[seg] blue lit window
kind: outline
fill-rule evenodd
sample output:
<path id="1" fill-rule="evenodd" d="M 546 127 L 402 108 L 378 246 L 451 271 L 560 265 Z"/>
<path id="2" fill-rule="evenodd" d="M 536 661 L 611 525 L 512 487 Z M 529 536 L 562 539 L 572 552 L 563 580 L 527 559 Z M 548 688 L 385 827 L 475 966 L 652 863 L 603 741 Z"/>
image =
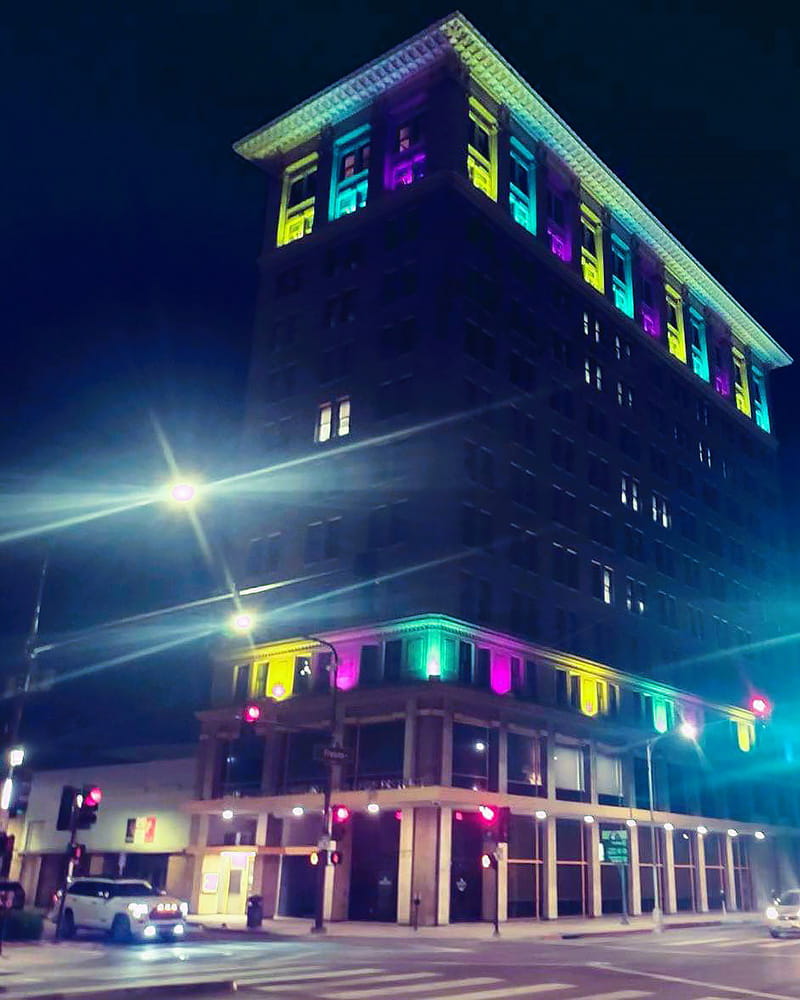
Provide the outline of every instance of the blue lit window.
<path id="1" fill-rule="evenodd" d="M 703 316 L 693 308 L 689 309 L 689 333 L 691 345 L 692 366 L 694 373 L 707 382 L 710 380 L 710 373 L 707 348 L 706 325 Z"/>
<path id="2" fill-rule="evenodd" d="M 755 420 L 758 427 L 769 433 L 771 429 L 769 413 L 766 392 L 766 384 L 764 375 L 761 369 L 754 365 L 751 367 L 752 393 L 752 401 Z"/>
<path id="3" fill-rule="evenodd" d="M 536 194 L 534 157 L 521 143 L 512 137 L 511 142 L 509 190 L 509 206 L 512 218 L 531 233 L 536 234 Z"/>
<path id="4" fill-rule="evenodd" d="M 332 221 L 344 215 L 353 213 L 366 206 L 367 201 L 368 178 L 370 155 L 370 143 L 369 126 L 365 126 L 340 138 L 334 145 L 334 152 L 329 215 Z"/>
<path id="5" fill-rule="evenodd" d="M 632 269 L 630 248 L 616 233 L 612 233 L 611 238 L 612 273 L 612 284 L 614 303 L 619 310 L 629 317 L 634 317 L 634 306 L 632 284 Z"/>

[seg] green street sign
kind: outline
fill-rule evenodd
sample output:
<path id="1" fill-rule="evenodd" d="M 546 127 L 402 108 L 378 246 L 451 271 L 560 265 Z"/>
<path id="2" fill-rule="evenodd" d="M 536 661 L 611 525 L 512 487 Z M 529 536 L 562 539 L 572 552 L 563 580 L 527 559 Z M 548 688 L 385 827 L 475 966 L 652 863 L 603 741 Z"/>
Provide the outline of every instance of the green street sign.
<path id="1" fill-rule="evenodd" d="M 603 857 L 606 862 L 618 864 L 627 864 L 629 860 L 628 837 L 628 830 L 601 830 L 601 842 L 603 850 Z"/>

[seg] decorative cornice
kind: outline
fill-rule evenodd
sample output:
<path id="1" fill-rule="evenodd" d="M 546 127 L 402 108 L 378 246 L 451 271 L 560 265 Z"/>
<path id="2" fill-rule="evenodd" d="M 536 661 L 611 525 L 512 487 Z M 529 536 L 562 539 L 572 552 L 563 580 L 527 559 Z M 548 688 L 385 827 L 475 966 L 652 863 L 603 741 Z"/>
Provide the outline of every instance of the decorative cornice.
<path id="1" fill-rule="evenodd" d="M 500 105 L 506 105 L 525 130 L 549 146 L 606 207 L 610 209 L 623 226 L 661 258 L 667 269 L 679 280 L 691 287 L 696 297 L 712 308 L 768 369 L 791 364 L 792 358 L 692 255 L 509 64 L 460 12 L 455 12 L 234 144 L 235 151 L 244 158 L 257 163 L 284 153 L 314 138 L 323 128 L 358 112 L 399 84 L 455 55 L 473 77 Z"/>

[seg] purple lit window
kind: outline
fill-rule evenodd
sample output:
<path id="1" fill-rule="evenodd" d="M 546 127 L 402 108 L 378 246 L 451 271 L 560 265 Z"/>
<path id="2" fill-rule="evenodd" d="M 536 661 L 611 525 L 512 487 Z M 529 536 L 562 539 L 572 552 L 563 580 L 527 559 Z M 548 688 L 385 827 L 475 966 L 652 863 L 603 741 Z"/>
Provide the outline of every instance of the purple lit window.
<path id="1" fill-rule="evenodd" d="M 716 391 L 721 395 L 726 397 L 730 396 L 731 389 L 730 382 L 730 377 L 728 373 L 720 372 L 715 375 L 714 383 Z"/>
<path id="2" fill-rule="evenodd" d="M 421 112 L 402 120 L 394 126 L 394 139 L 384 165 L 384 187 L 390 191 L 402 186 L 409 186 L 424 177 L 426 156 L 424 146 L 423 123 L 423 114 Z"/>
<path id="3" fill-rule="evenodd" d="M 572 241 L 565 222 L 566 215 L 564 198 L 562 194 L 550 188 L 547 195 L 548 218 L 547 231 L 550 243 L 551 252 L 561 260 L 567 262 L 572 259 Z"/>
<path id="4" fill-rule="evenodd" d="M 425 153 L 418 153 L 413 158 L 402 161 L 393 166 L 388 187 L 394 189 L 400 186 L 407 186 L 412 184 L 424 176 L 425 159 Z"/>

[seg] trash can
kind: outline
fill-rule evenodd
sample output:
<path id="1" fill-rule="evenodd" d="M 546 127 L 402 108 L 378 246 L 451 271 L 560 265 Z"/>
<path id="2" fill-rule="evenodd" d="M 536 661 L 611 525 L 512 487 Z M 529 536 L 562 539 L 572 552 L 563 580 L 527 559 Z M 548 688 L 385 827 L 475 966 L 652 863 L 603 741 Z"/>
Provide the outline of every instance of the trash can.
<path id="1" fill-rule="evenodd" d="M 246 924 L 248 928 L 256 928 L 260 927 L 264 919 L 263 906 L 263 897 L 260 895 L 253 895 L 247 899 L 246 914 Z"/>

